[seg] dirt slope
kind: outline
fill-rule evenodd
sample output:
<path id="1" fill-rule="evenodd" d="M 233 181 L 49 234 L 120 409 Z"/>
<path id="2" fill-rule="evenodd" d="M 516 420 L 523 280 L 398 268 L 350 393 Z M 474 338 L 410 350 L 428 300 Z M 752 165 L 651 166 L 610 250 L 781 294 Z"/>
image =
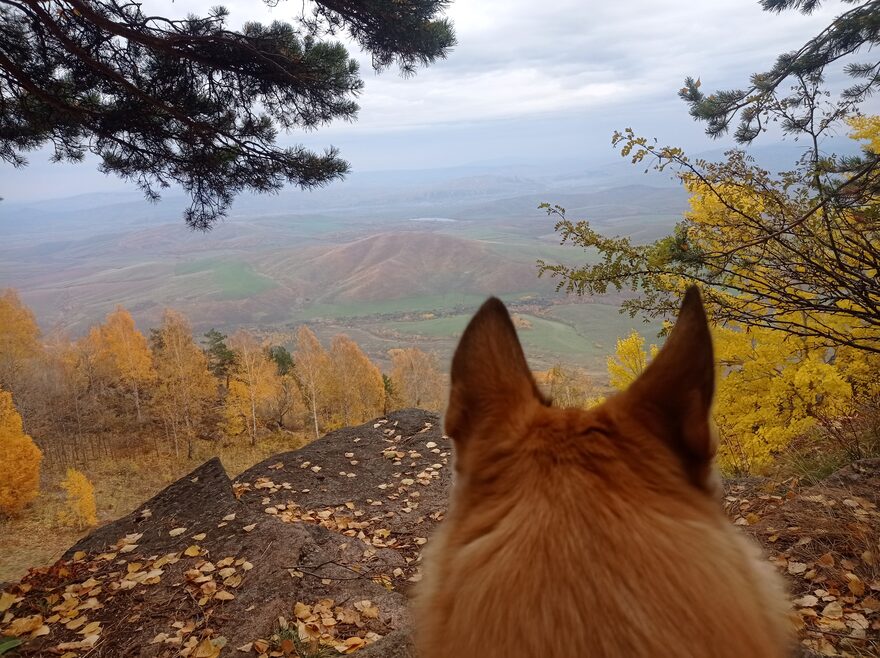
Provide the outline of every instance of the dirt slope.
<path id="1" fill-rule="evenodd" d="M 552 291 L 553 283 L 535 279 L 535 260 L 497 252 L 484 242 L 428 232 L 411 231 L 373 235 L 340 245 L 309 247 L 293 253 L 286 251 L 261 259 L 260 272 L 281 283 L 286 291 L 295 291 L 296 295 L 325 303 L 380 301 L 449 293 L 482 295 L 539 290 Z"/>

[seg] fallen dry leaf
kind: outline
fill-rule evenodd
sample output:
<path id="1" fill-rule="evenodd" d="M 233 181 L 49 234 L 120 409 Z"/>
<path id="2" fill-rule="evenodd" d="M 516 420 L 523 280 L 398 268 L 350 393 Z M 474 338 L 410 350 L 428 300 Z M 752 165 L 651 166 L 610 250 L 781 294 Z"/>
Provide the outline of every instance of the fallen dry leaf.
<path id="1" fill-rule="evenodd" d="M 18 601 L 18 598 L 10 593 L 5 591 L 0 594 L 0 613 L 6 612 L 12 605 Z"/>

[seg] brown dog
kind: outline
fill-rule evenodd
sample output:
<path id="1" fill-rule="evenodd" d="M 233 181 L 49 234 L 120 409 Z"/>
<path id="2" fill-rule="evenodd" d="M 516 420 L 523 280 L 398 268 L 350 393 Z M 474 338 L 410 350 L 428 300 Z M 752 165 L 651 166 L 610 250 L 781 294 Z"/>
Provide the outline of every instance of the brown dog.
<path id="1" fill-rule="evenodd" d="M 715 375 L 711 338 L 698 291 L 693 288 L 687 293 L 676 325 L 656 359 L 628 390 L 589 410 L 553 408 L 535 385 L 506 307 L 494 297 L 485 303 L 466 329 L 453 360 L 446 430 L 456 443 L 456 479 L 448 516 L 425 552 L 423 580 L 415 601 L 419 658 L 780 658 L 789 652 L 787 605 L 778 576 L 723 515 L 713 463 L 715 440 L 709 418 Z"/>

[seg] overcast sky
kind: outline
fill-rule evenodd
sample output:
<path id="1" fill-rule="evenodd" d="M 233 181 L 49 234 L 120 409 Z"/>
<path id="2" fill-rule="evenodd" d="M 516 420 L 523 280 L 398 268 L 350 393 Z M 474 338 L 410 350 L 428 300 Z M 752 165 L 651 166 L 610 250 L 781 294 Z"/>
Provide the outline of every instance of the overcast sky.
<path id="1" fill-rule="evenodd" d="M 377 75 L 371 70 L 368 57 L 358 52 L 366 84 L 357 123 L 327 126 L 316 133 L 284 135 L 282 142 L 339 146 L 356 170 L 427 168 L 476 163 L 525 163 L 574 158 L 599 162 L 616 157 L 609 144 L 613 130 L 631 126 L 641 133 L 694 150 L 713 148 L 676 95 L 685 75 L 701 76 L 705 90 L 744 85 L 752 72 L 767 69 L 779 53 L 799 47 L 841 11 L 841 2 L 831 2 L 811 17 L 792 12 L 779 15 L 762 12 L 756 0 L 706 0 L 702 2 L 659 0 L 626 0 L 615 2 L 588 0 L 454 0 L 449 10 L 459 42 L 448 58 L 404 80 L 393 67 Z M 18 172 L 0 163 L 0 194 L 11 201 L 120 188 L 120 184 L 97 173 L 92 165 L 49 165 L 43 153 L 31 155 L 31 167 Z M 237 28 L 246 20 L 288 20 L 302 7 L 299 1 L 283 0 L 273 9 L 255 0 L 237 0 L 224 3 L 231 11 L 229 26 Z M 147 14 L 203 13 L 215 0 L 142 0 Z"/>

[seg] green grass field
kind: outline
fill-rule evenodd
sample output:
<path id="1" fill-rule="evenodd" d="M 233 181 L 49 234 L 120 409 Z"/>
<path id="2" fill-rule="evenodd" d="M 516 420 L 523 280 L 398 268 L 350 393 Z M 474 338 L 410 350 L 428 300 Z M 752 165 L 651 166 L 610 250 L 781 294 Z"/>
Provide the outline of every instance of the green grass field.
<path id="1" fill-rule="evenodd" d="M 478 295 L 451 292 L 442 294 L 426 295 L 374 302 L 344 302 L 328 304 L 316 304 L 294 311 L 292 319 L 295 323 L 317 319 L 333 319 L 365 317 L 387 314 L 426 312 L 463 306 L 475 306 L 484 301 L 485 297 Z"/>
<path id="2" fill-rule="evenodd" d="M 221 300 L 236 300 L 259 294 L 277 286 L 276 282 L 255 272 L 250 264 L 241 261 L 218 259 L 206 259 L 176 266 L 174 273 L 175 277 L 186 277 L 192 275 L 207 275 L 206 285 L 217 294 L 217 298 Z"/>
<path id="3" fill-rule="evenodd" d="M 606 358 L 614 351 L 617 339 L 635 330 L 645 336 L 648 342 L 657 342 L 658 323 L 646 324 L 619 313 L 617 307 L 604 304 L 571 303 L 551 306 L 539 316 L 528 314 L 518 314 L 531 324 L 530 328 L 519 330 L 521 341 L 533 367 L 544 368 L 557 362 L 585 367 L 595 372 L 604 372 Z M 385 322 L 380 325 L 405 337 L 422 338 L 442 349 L 450 351 L 470 319 L 470 313 L 428 319 L 408 321 L 398 320 Z"/>
<path id="4" fill-rule="evenodd" d="M 638 318 L 631 318 L 628 314 L 620 313 L 618 306 L 598 303 L 573 303 L 551 306 L 546 315 L 577 328 L 579 334 L 589 339 L 590 343 L 605 354 L 614 350 L 617 337 L 624 337 L 634 330 L 645 336 L 648 342 L 659 342 L 658 335 L 662 325 L 655 321 L 647 323 Z"/>

